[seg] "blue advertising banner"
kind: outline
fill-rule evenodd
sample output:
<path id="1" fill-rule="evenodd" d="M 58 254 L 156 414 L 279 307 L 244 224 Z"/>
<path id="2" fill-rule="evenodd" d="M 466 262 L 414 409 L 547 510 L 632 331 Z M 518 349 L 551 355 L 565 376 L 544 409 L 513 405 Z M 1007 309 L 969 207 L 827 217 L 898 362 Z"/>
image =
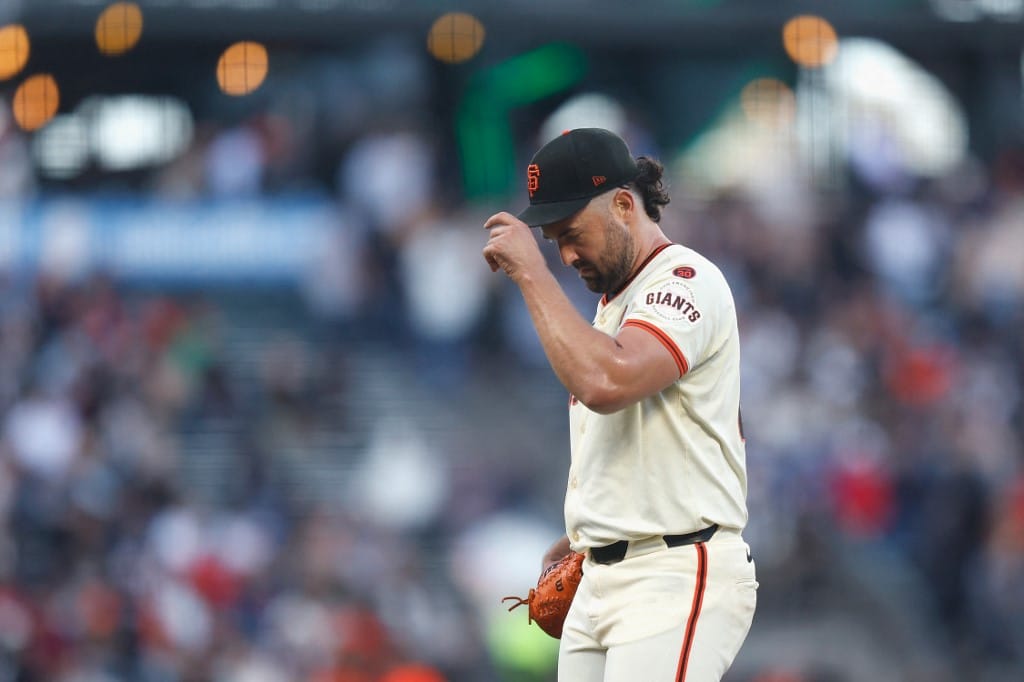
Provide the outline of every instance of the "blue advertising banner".
<path id="1" fill-rule="evenodd" d="M 73 278 L 101 269 L 118 279 L 187 284 L 245 282 L 282 283 L 299 282 L 329 242 L 332 231 L 341 228 L 340 213 L 332 202 L 322 199 L 241 200 L 180 203 L 133 198 L 113 199 L 66 197 L 41 199 L 28 202 L 0 202 L 0 268 L 12 272 L 42 270 Z"/>

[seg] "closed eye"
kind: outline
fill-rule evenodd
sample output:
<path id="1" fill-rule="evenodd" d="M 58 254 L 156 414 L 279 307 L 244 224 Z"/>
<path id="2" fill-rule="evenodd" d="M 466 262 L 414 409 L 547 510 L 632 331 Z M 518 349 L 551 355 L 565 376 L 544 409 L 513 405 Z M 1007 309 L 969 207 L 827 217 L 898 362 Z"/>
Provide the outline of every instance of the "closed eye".
<path id="1" fill-rule="evenodd" d="M 563 244 L 567 244 L 578 243 L 583 233 L 578 229 L 574 228 L 570 228 L 562 232 L 556 236 L 549 235 L 542 232 L 541 235 L 546 242 L 555 242 L 560 245 Z"/>

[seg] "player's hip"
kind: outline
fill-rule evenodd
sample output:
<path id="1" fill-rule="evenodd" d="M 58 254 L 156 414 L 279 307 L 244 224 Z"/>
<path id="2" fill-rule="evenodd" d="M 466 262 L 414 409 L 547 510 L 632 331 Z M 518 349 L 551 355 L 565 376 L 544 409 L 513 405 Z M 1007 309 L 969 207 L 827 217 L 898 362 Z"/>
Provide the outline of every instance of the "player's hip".
<path id="1" fill-rule="evenodd" d="M 637 640 L 677 627 L 686 622 L 695 610 L 702 610 L 710 621 L 721 619 L 732 620 L 732 614 L 744 620 L 753 612 L 757 591 L 756 569 L 748 547 L 739 533 L 727 531 L 707 541 L 679 547 L 665 548 L 631 556 L 613 564 L 598 564 L 589 559 L 584 564 L 584 575 L 571 616 L 577 630 L 590 633 L 595 641 L 606 647 Z"/>

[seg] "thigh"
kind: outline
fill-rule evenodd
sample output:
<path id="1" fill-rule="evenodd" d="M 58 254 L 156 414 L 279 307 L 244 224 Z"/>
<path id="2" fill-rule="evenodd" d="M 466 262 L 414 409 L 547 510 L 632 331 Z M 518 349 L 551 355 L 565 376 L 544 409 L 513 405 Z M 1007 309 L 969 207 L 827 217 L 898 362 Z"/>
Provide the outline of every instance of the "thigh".
<path id="1" fill-rule="evenodd" d="M 604 677 L 587 677 L 582 679 L 606 682 L 635 682 L 639 679 L 651 682 L 718 682 L 725 674 L 739 650 L 749 628 L 754 607 L 755 592 L 752 586 L 737 586 L 734 608 L 725 609 L 723 603 L 716 604 L 714 608 L 702 609 L 693 633 L 688 641 L 686 625 L 642 639 L 609 648 L 604 657 Z M 559 680 L 577 679 L 560 675 Z"/>
<path id="2" fill-rule="evenodd" d="M 705 601 L 692 634 L 692 641 L 683 676 L 677 679 L 693 682 L 716 682 L 722 678 L 731 665 L 745 640 L 751 626 L 756 605 L 757 582 L 753 581 L 730 582 L 714 585 L 709 583 Z"/>
<path id="3" fill-rule="evenodd" d="M 585 574 L 565 621 L 559 645 L 558 670 L 558 682 L 603 682 L 605 673 L 605 650 L 598 642 L 595 637 L 591 615 L 594 607 L 589 577 Z"/>
<path id="4" fill-rule="evenodd" d="M 638 671 L 642 671 L 646 682 L 713 682 L 721 679 L 737 654 L 749 630 L 755 609 L 757 584 L 752 564 L 746 560 L 746 545 L 740 541 L 702 547 L 694 550 L 698 558 L 696 579 L 690 584 L 685 611 L 671 628 L 639 638 L 618 642 L 608 649 L 605 663 L 606 671 L 603 682 L 635 682 Z"/>
<path id="5" fill-rule="evenodd" d="M 678 679 L 680 652 L 685 633 L 685 625 L 639 640 L 611 647 L 607 652 L 603 682 L 635 682 L 640 679 L 652 682 L 673 682 Z"/>
<path id="6" fill-rule="evenodd" d="M 716 682 L 722 678 L 738 653 L 750 629 L 756 607 L 758 585 L 753 562 L 749 554 L 749 547 L 740 539 L 728 538 L 719 543 L 713 541 L 707 545 L 707 573 L 704 593 L 698 613 L 691 615 L 692 625 L 688 634 L 689 639 L 678 679 L 693 682 Z"/>
<path id="7" fill-rule="evenodd" d="M 605 678 L 605 650 L 596 648 L 575 648 L 570 650 L 560 649 L 558 664 L 558 674 L 557 678 L 559 682 L 603 682 Z"/>

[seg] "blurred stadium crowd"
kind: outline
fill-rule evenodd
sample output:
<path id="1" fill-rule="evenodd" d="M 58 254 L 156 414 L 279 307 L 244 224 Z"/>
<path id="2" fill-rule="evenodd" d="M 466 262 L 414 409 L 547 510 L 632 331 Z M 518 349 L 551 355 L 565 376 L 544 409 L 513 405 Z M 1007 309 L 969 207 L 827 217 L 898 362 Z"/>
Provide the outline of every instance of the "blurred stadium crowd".
<path id="1" fill-rule="evenodd" d="M 338 211 L 330 241 L 301 285 L 170 289 L 120 282 L 116 273 L 8 272 L 4 278 L 0 316 L 0 680 L 71 682 L 415 682 L 553 679 L 554 643 L 498 602 L 505 594 L 524 593 L 535 578 L 542 551 L 561 531 L 560 503 L 568 461 L 563 392 L 550 374 L 514 288 L 488 271 L 480 255 L 483 219 L 498 209 L 518 209 L 525 199 L 462 201 L 441 186 L 452 156 L 424 118 L 379 116 L 375 121 L 347 108 L 337 114 L 335 145 L 318 150 L 323 130 L 264 112 L 230 123 L 203 120 L 191 146 L 172 163 L 130 178 L 131 191 L 179 201 L 277 196 L 294 189 L 321 191 Z M 936 178 L 849 157 L 840 184 L 825 187 L 782 163 L 760 184 L 689 193 L 686 176 L 635 117 L 623 132 L 635 148 L 667 162 L 672 200 L 663 224 L 669 236 L 706 254 L 726 272 L 739 305 L 751 515 L 748 531 L 761 581 L 759 610 L 747 644 L 728 677 L 735 682 L 877 680 L 1018 680 L 1024 670 L 1024 260 L 1024 148 L 1007 144 L 990 160 L 970 157 Z M 0 200 L 19 200 L 53 191 L 32 173 L 28 135 L 0 120 Z M 552 263 L 585 316 L 597 304 L 551 252 Z M 408 106 L 408 91 L 394 87 L 394 112 Z M 77 191 L 103 189 L 104 177 L 94 176 Z M 536 139 L 522 139 L 519 154 L 530 154 Z"/>

